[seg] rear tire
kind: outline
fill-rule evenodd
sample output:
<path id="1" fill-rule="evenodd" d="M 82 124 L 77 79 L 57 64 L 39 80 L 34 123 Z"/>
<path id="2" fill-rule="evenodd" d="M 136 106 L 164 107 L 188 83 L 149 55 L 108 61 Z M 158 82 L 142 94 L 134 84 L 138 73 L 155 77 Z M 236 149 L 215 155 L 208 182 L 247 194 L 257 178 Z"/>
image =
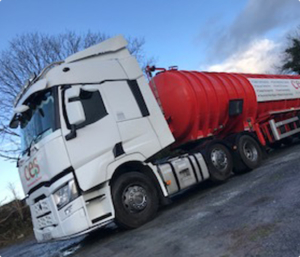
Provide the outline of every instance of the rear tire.
<path id="1" fill-rule="evenodd" d="M 151 179 L 147 176 L 139 172 L 129 172 L 123 174 L 114 181 L 112 185 L 112 197 L 115 210 L 115 221 L 118 226 L 127 229 L 131 229 L 136 228 L 140 226 L 153 219 L 158 209 L 159 203 L 158 194 L 156 188 Z"/>
<path id="2" fill-rule="evenodd" d="M 237 143 L 237 150 L 235 154 L 235 166 L 234 173 L 238 174 L 247 172 L 252 170 L 260 166 L 262 159 L 262 151 L 260 146 L 255 139 L 250 136 L 246 135 L 242 135 L 239 139 Z"/>
<path id="3" fill-rule="evenodd" d="M 225 181 L 230 177 L 233 165 L 232 157 L 230 152 L 227 147 L 222 144 L 218 143 L 211 143 L 213 144 L 209 144 L 205 150 L 205 157 L 210 175 L 210 180 L 214 182 L 220 183 Z"/>

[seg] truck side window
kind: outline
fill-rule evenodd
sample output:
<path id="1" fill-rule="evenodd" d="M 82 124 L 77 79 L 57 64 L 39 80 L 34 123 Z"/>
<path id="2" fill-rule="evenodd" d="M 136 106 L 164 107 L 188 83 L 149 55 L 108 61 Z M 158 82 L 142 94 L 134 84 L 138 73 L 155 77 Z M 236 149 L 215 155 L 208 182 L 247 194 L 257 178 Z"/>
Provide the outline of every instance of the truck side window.
<path id="1" fill-rule="evenodd" d="M 81 89 L 80 91 L 80 95 L 79 97 L 83 107 L 86 119 L 85 122 L 79 125 L 78 128 L 94 123 L 99 120 L 106 116 L 108 114 L 104 104 L 103 100 L 99 91 L 91 92 L 86 91 Z"/>

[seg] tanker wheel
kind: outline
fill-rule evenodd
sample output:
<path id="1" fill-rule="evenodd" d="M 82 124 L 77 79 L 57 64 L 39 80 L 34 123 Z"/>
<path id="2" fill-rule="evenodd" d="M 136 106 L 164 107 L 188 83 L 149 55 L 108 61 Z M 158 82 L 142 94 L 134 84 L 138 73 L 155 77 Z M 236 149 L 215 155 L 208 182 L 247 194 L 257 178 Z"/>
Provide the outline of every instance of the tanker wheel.
<path id="1" fill-rule="evenodd" d="M 155 215 L 157 211 L 159 204 L 158 194 L 154 184 L 147 176 L 141 173 L 137 172 L 129 172 L 123 174 L 114 181 L 112 185 L 112 197 L 115 210 L 115 221 L 118 226 L 127 229 L 131 229 L 136 228 L 151 220 Z"/>
<path id="2" fill-rule="evenodd" d="M 250 136 L 246 135 L 244 135 L 239 138 L 237 145 L 236 157 L 235 164 L 234 173 L 238 174 L 240 173 L 244 173 L 252 170 L 260 166 L 262 159 L 262 151 L 260 146 L 255 139 Z"/>
<path id="3" fill-rule="evenodd" d="M 214 182 L 223 182 L 229 178 L 232 170 L 233 164 L 232 157 L 230 152 L 227 148 L 227 147 L 219 143 L 209 144 L 205 151 L 205 157 L 210 175 L 210 180 Z"/>

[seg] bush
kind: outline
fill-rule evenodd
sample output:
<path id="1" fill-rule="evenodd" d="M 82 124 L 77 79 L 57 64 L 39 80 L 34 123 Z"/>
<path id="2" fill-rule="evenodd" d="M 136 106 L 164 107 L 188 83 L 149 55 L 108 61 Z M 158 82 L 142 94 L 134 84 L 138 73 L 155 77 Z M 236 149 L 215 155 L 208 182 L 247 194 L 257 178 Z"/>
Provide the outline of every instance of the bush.
<path id="1" fill-rule="evenodd" d="M 28 236 L 31 235 L 33 230 L 32 225 L 30 211 L 29 207 L 28 207 L 23 199 L 23 201 L 15 200 L 7 204 L 0 206 L 0 247 L 2 247 L 11 244 Z"/>

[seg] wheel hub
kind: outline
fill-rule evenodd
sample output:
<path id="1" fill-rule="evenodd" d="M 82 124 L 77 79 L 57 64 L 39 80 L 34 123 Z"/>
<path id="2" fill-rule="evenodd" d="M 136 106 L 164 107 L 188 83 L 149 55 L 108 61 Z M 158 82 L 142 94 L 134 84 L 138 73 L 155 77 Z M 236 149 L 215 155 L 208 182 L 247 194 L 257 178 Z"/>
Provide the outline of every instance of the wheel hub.
<path id="1" fill-rule="evenodd" d="M 138 213 L 136 212 L 140 212 L 146 208 L 148 199 L 146 191 L 143 187 L 136 185 L 135 186 L 131 186 L 124 190 L 123 197 L 123 203 L 126 209 L 127 209 L 131 212 Z"/>
<path id="2" fill-rule="evenodd" d="M 246 142 L 243 147 L 243 150 L 244 154 L 248 160 L 249 159 L 251 161 L 255 162 L 257 160 L 258 156 L 258 152 L 254 145 L 250 144 L 251 143 Z"/>
<path id="3" fill-rule="evenodd" d="M 211 153 L 211 160 L 213 164 L 219 171 L 223 171 L 227 169 L 228 163 L 227 155 L 226 154 L 223 150 L 219 149 L 214 149 Z"/>

